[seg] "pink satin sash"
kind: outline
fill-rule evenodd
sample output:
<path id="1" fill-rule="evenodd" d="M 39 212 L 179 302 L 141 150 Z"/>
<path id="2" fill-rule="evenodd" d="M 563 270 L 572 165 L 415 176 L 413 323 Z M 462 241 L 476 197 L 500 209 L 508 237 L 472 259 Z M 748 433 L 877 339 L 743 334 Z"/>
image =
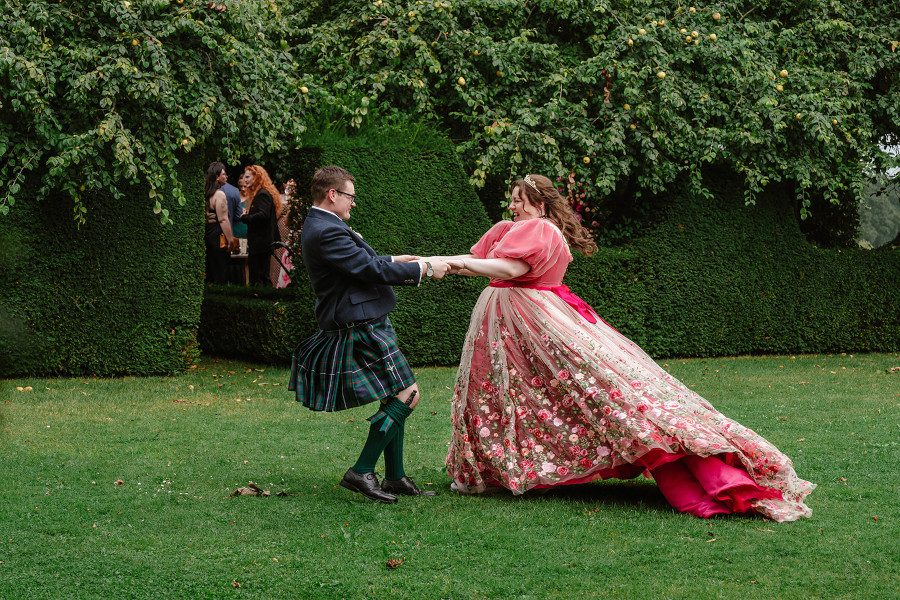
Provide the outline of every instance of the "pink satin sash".
<path id="1" fill-rule="evenodd" d="M 502 280 L 495 280 L 490 282 L 490 287 L 507 288 L 516 287 L 523 288 L 550 291 L 559 297 L 565 302 L 571 306 L 583 317 L 589 322 L 595 324 L 599 317 L 595 311 L 582 299 L 571 291 L 566 285 L 552 286 L 519 283 Z"/>

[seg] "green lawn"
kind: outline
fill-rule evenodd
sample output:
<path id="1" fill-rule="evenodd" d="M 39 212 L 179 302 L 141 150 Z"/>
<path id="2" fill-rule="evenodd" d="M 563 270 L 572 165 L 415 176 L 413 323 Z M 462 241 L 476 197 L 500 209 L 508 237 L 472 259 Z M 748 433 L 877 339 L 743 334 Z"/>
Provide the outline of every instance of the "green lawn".
<path id="1" fill-rule="evenodd" d="M 884 354 L 673 360 L 666 367 L 728 415 L 758 431 L 793 458 L 799 475 L 820 485 L 808 500 L 813 518 L 785 525 L 741 516 L 707 521 L 672 513 L 650 480 L 609 481 L 522 499 L 504 495 L 465 497 L 451 493 L 442 466 L 450 433 L 449 406 L 454 369 L 419 369 L 423 398 L 407 429 L 407 470 L 418 482 L 441 492 L 437 498 L 402 498 L 398 505 L 373 504 L 336 485 L 345 469 L 355 460 L 372 408 L 327 415 L 312 413 L 295 403 L 285 388 L 286 370 L 204 359 L 198 368 L 178 377 L 138 379 L 23 379 L 0 381 L 0 598 L 148 597 L 445 598 L 896 598 L 900 577 L 900 373 L 888 373 L 900 356 Z M 229 497 L 229 492 L 251 480 L 272 492 L 272 497 Z M 386 568 L 388 559 L 404 559 L 397 569 Z"/>

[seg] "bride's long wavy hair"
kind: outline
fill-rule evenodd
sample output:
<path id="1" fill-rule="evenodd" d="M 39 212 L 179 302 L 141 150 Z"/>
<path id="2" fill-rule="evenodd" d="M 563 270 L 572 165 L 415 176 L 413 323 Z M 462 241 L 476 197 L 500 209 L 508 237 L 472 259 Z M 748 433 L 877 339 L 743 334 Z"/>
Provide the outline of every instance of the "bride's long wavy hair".
<path id="1" fill-rule="evenodd" d="M 524 179 L 517 180 L 512 183 L 509 191 L 510 195 L 517 186 L 525 197 L 536 207 L 543 205 L 546 217 L 559 227 L 571 248 L 586 255 L 590 255 L 596 251 L 598 247 L 591 234 L 585 227 L 581 225 L 567 201 L 559 192 L 549 178 L 536 174 L 528 174 L 527 178 L 534 183 L 534 187 Z"/>

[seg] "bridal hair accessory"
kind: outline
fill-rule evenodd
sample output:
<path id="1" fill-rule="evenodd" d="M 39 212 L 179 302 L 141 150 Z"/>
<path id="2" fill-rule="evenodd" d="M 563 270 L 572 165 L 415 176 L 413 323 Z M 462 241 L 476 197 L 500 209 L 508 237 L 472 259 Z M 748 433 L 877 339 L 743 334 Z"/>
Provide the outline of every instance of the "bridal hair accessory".
<path id="1" fill-rule="evenodd" d="M 530 174 L 526 174 L 524 178 L 524 182 L 531 187 L 534 191 L 538 192 L 538 188 L 536 182 L 531 178 Z"/>

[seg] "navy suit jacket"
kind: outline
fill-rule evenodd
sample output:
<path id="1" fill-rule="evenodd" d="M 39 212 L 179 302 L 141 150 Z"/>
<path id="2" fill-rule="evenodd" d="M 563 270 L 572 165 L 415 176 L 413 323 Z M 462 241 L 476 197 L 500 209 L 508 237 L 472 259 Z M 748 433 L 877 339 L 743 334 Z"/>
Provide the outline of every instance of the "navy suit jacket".
<path id="1" fill-rule="evenodd" d="M 391 285 L 417 285 L 420 281 L 421 268 L 419 263 L 394 263 L 389 256 L 380 256 L 354 232 L 335 214 L 311 207 L 304 222 L 301 235 L 302 258 L 317 298 L 315 312 L 319 327 L 324 330 L 340 329 L 352 322 L 381 317 L 389 313 L 397 303 Z"/>

